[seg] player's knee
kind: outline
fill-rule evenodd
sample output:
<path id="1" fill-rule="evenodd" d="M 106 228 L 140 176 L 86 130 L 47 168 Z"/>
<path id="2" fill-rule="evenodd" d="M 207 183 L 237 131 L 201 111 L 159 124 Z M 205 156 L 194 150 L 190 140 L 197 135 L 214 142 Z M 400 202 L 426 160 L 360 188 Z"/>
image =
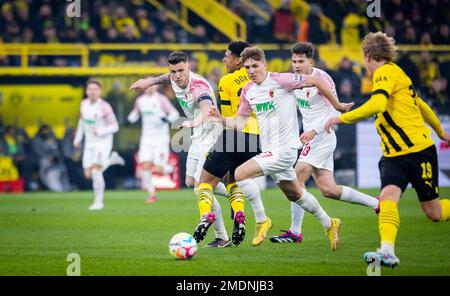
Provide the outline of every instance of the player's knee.
<path id="1" fill-rule="evenodd" d="M 234 174 L 234 178 L 236 182 L 242 181 L 246 179 L 247 179 L 243 170 L 238 168 L 239 169 L 236 169 Z"/>
<path id="2" fill-rule="evenodd" d="M 188 178 L 185 179 L 185 185 L 188 187 L 194 187 L 195 183 L 193 178 L 188 177 Z"/>
<path id="3" fill-rule="evenodd" d="M 152 163 L 148 162 L 144 162 L 143 164 L 142 162 L 142 169 L 146 170 L 150 170 L 152 167 Z"/>
<path id="4" fill-rule="evenodd" d="M 434 222 L 440 222 L 441 217 L 441 213 L 436 211 L 429 211 L 431 212 L 427 212 L 426 214 L 429 219 Z"/>
<path id="5" fill-rule="evenodd" d="M 90 170 L 85 170 L 84 173 L 84 175 L 87 180 L 91 180 L 92 179 L 92 175 Z"/>

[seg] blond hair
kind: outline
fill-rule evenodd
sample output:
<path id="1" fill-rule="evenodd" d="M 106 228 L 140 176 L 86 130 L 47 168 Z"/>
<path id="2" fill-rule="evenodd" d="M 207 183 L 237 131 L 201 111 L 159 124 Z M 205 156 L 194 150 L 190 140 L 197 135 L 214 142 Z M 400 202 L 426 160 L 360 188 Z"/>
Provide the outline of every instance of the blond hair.
<path id="1" fill-rule="evenodd" d="M 257 47 L 247 47 L 242 51 L 241 56 L 241 57 L 243 64 L 246 60 L 251 59 L 258 61 L 265 61 L 265 54 L 263 50 Z"/>
<path id="2" fill-rule="evenodd" d="M 385 33 L 379 31 L 375 33 L 370 33 L 366 35 L 363 41 L 362 49 L 365 56 L 369 56 L 379 62 L 379 61 L 384 60 L 388 62 L 394 61 L 398 47 L 395 44 L 395 39 L 389 36 Z"/>

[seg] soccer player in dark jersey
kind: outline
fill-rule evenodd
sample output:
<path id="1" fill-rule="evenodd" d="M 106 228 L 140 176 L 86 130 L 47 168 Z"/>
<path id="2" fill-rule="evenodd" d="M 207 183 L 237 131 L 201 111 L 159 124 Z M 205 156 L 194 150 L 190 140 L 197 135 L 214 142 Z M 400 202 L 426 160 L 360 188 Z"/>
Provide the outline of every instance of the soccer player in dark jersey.
<path id="1" fill-rule="evenodd" d="M 239 131 L 226 129 L 206 158 L 200 178 L 199 191 L 199 197 L 213 198 L 213 188 L 217 185 L 221 178 L 225 178 L 224 182 L 227 186 L 230 204 L 234 215 L 234 227 L 232 235 L 233 244 L 240 244 L 245 237 L 244 195 L 250 203 L 254 211 L 256 222 L 254 237 L 252 241 L 252 246 L 258 246 L 265 240 L 267 233 L 272 226 L 272 220 L 266 216 L 264 206 L 262 202 L 258 186 L 253 179 L 245 180 L 237 184 L 234 178 L 234 172 L 237 167 L 261 152 L 259 148 L 259 129 L 255 114 L 252 114 L 243 130 Z M 221 115 L 225 117 L 237 117 L 238 108 L 242 89 L 250 80 L 240 58 L 241 52 L 250 45 L 246 42 L 240 41 L 233 41 L 228 46 L 223 59 L 227 69 L 228 74 L 221 78 L 218 89 L 219 93 Z M 205 224 L 199 224 L 194 237 L 203 238 L 209 225 Z M 221 247 L 227 243 L 217 237 L 213 242 L 209 243 L 208 247 Z"/>

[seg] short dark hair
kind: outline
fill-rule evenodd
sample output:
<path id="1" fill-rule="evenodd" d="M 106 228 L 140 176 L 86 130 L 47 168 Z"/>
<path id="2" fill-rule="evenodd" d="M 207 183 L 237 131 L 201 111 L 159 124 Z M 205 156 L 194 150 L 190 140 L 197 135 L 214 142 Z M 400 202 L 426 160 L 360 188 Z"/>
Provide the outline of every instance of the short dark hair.
<path id="1" fill-rule="evenodd" d="M 96 85 L 100 88 L 102 88 L 101 83 L 97 80 L 93 79 L 89 79 L 86 84 L 86 88 L 87 87 L 91 84 L 95 84 Z"/>
<path id="2" fill-rule="evenodd" d="M 249 43 L 248 43 L 244 41 L 233 41 L 228 44 L 228 48 L 227 48 L 231 53 L 237 57 L 240 57 L 241 55 L 241 54 L 245 48 L 250 47 Z"/>
<path id="3" fill-rule="evenodd" d="M 301 55 L 304 54 L 307 58 L 312 59 L 314 56 L 314 46 L 309 42 L 298 42 L 292 46 L 291 49 L 291 53 L 293 54 L 297 54 Z"/>
<path id="4" fill-rule="evenodd" d="M 168 57 L 168 64 L 173 65 L 175 65 L 181 62 L 185 62 L 185 63 L 189 61 L 188 55 L 184 52 L 180 51 L 173 51 Z"/>

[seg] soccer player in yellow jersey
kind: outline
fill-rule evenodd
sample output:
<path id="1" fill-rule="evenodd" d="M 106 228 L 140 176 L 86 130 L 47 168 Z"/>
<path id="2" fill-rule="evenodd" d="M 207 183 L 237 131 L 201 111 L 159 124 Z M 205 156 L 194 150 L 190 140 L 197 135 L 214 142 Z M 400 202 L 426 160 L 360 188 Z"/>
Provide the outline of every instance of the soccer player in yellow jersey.
<path id="1" fill-rule="evenodd" d="M 381 182 L 379 223 L 379 229 L 381 240 L 381 248 L 374 252 L 369 252 L 364 255 L 364 259 L 368 264 L 376 261 L 385 266 L 395 267 L 401 262 L 395 255 L 394 249 L 397 233 L 400 223 L 398 208 L 398 203 L 403 192 L 409 183 L 415 188 L 423 210 L 428 218 L 436 222 L 450 220 L 450 199 L 439 199 L 438 174 L 438 165 L 436 149 L 433 141 L 430 136 L 431 132 L 424 122 L 428 123 L 442 140 L 450 141 L 450 134 L 444 131 L 438 119 L 431 109 L 416 93 L 410 79 L 399 66 L 393 63 L 396 53 L 395 40 L 384 33 L 368 33 L 363 42 L 363 50 L 366 67 L 373 76 L 373 83 L 372 96 L 364 105 L 352 111 L 331 119 L 326 123 L 326 128 L 329 132 L 333 125 L 343 123 L 349 124 L 357 122 L 376 114 L 375 126 L 381 138 L 381 147 L 384 153 L 379 163 Z"/>
<path id="2" fill-rule="evenodd" d="M 255 114 L 252 114 L 243 130 L 239 131 L 226 129 L 206 158 L 200 178 L 198 193 L 199 202 L 203 201 L 214 200 L 213 189 L 223 177 L 226 185 L 232 210 L 234 222 L 232 237 L 233 244 L 237 245 L 241 243 L 245 236 L 244 196 L 250 203 L 255 214 L 256 226 L 252 245 L 257 246 L 265 240 L 267 233 L 272 226 L 272 222 L 266 215 L 257 184 L 251 179 L 242 181 L 237 184 L 234 178 L 234 173 L 237 167 L 261 152 L 259 148 L 259 130 Z M 220 112 L 224 117 L 236 117 L 240 100 L 241 90 L 250 80 L 240 58 L 241 52 L 250 45 L 246 42 L 240 41 L 233 41 L 228 46 L 223 59 L 229 74 L 225 75 L 219 82 Z M 207 220 L 205 224 L 198 224 L 194 237 L 203 239 L 209 226 Z M 206 246 L 211 247 L 221 247 L 226 246 L 227 242 L 217 236 L 214 241 Z"/>

